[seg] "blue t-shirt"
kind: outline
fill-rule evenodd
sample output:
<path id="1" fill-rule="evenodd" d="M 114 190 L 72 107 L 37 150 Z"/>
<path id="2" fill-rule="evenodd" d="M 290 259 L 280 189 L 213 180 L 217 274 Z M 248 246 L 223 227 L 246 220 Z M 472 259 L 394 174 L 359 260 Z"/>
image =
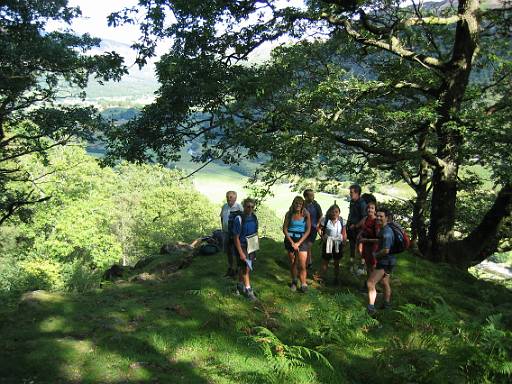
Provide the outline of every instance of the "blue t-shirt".
<path id="1" fill-rule="evenodd" d="M 247 241 L 246 237 L 257 233 L 258 227 L 257 220 L 255 215 L 251 215 L 249 216 L 245 216 L 244 222 L 242 227 L 242 220 L 241 216 L 238 216 L 233 220 L 232 235 L 238 235 L 242 246 L 247 246 Z"/>
<path id="2" fill-rule="evenodd" d="M 316 201 L 313 201 L 305 206 L 305 207 L 308 211 L 310 215 L 311 225 L 311 230 L 317 231 L 316 230 L 318 219 L 322 216 L 322 212 L 320 207 Z"/>
<path id="3" fill-rule="evenodd" d="M 386 249 L 390 250 L 393 244 L 394 240 L 394 235 L 393 231 L 389 225 L 385 225 L 381 230 L 378 235 L 379 241 L 379 251 L 385 248 Z M 388 255 L 378 259 L 378 262 L 383 265 L 396 265 L 396 259 L 395 255 L 388 253 Z"/>

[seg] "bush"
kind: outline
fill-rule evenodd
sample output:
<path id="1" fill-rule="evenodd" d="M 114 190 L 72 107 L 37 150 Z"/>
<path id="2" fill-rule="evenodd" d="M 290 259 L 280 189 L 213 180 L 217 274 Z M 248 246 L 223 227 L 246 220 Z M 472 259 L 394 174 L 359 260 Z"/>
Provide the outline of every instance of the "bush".
<path id="1" fill-rule="evenodd" d="M 44 290 L 61 289 L 65 286 L 64 278 L 62 274 L 62 265 L 56 261 L 38 257 L 21 261 L 19 265 L 20 267 L 20 274 L 18 282 L 19 286 L 18 291 Z"/>
<path id="2" fill-rule="evenodd" d="M 29 215 L 13 220 L 12 225 L 0 227 L 1 253 L 8 262 L 0 272 L 0 277 L 4 277 L 0 290 L 5 293 L 30 289 L 63 289 L 82 291 L 98 285 L 102 272 L 115 263 L 122 262 L 135 264 L 140 258 L 157 253 L 163 244 L 181 241 L 187 242 L 210 233 L 217 226 L 218 216 L 211 204 L 193 188 L 191 182 L 181 180 L 182 174 L 157 165 L 138 165 L 122 163 L 113 168 L 101 168 L 95 159 L 87 155 L 81 147 L 68 147 L 53 150 L 48 161 L 55 172 L 49 172 L 49 167 L 36 158 L 29 159 L 25 165 L 34 174 L 47 174 L 45 181 L 46 193 L 53 196 L 49 201 L 33 206 Z"/>

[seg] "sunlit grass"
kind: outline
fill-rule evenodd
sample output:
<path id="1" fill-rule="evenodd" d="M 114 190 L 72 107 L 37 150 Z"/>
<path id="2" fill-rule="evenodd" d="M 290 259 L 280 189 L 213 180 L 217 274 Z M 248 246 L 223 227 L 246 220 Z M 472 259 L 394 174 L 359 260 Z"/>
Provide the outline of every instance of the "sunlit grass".
<path id="1" fill-rule="evenodd" d="M 394 311 L 379 313 L 375 321 L 371 319 L 365 313 L 366 296 L 358 292 L 363 280 L 349 273 L 345 258 L 342 263 L 342 284 L 336 287 L 329 284 L 322 286 L 310 281 L 312 288 L 307 295 L 293 293 L 288 289 L 289 277 L 286 255 L 281 242 L 263 240 L 251 281 L 260 302 L 256 304 L 234 294 L 234 281 L 222 277 L 225 267 L 224 254 L 195 258 L 191 266 L 164 279 L 151 282 L 110 284 L 103 289 L 80 295 L 66 295 L 41 292 L 39 305 L 22 305 L 18 310 L 2 314 L 2 326 L 0 334 L 0 383 L 54 383 L 58 382 L 105 383 L 181 382 L 186 383 L 333 383 L 356 382 L 374 383 L 393 382 L 395 364 L 386 366 L 390 347 L 396 344 L 408 349 L 412 355 L 420 348 L 449 351 L 445 335 L 427 338 L 428 324 L 420 324 L 415 332 L 400 312 L 412 304 L 430 313 L 437 303 L 450 312 L 460 326 L 497 312 L 512 315 L 511 294 L 504 288 L 475 279 L 448 266 L 436 265 L 405 254 L 400 256 L 398 268 L 392 277 Z M 255 331 L 259 326 L 269 330 L 286 346 L 309 349 L 323 354 L 336 370 L 332 371 L 314 357 L 286 356 L 275 346 L 271 348 L 272 355 L 265 355 L 263 347 L 266 342 Z M 314 271 L 319 267 L 319 249 L 316 243 Z M 378 368 L 382 375 L 378 377 L 373 374 Z M 150 264 L 147 268 L 155 269 L 157 264 Z"/>

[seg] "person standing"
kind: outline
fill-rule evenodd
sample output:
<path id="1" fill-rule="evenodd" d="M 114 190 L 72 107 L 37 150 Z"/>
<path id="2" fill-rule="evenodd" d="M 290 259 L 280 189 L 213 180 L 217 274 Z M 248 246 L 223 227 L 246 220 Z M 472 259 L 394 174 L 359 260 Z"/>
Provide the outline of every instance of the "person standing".
<path id="1" fill-rule="evenodd" d="M 369 201 L 367 205 L 367 217 L 363 218 L 361 229 L 358 236 L 358 242 L 359 250 L 363 260 L 362 260 L 366 266 L 367 279 L 365 280 L 362 292 L 367 292 L 367 280 L 375 268 L 377 261 L 373 255 L 377 251 L 379 246 L 378 241 L 378 234 L 381 228 L 376 221 L 376 211 L 377 207 L 375 201 Z"/>
<path id="2" fill-rule="evenodd" d="M 339 282 L 340 260 L 343 254 L 343 245 L 346 240 L 346 229 L 343 220 L 340 215 L 340 207 L 335 203 L 327 211 L 325 217 L 321 219 L 319 230 L 323 241 L 322 246 L 322 253 L 321 276 L 324 281 L 327 273 L 328 264 L 331 259 L 333 259 L 334 269 L 334 284 L 338 284 Z"/>
<path id="3" fill-rule="evenodd" d="M 255 252 L 251 252 L 248 248 L 249 239 L 258 234 L 258 220 L 254 213 L 255 205 L 255 200 L 250 198 L 243 199 L 243 213 L 236 216 L 233 222 L 232 231 L 234 247 L 237 257 L 238 273 L 239 281 L 237 285 L 238 292 L 244 294 L 249 300 L 253 301 L 257 300 L 250 283 L 250 273 L 255 257 Z"/>
<path id="4" fill-rule="evenodd" d="M 317 236 L 318 230 L 320 224 L 320 220 L 323 214 L 321 207 L 315 199 L 314 191 L 311 189 L 306 189 L 303 194 L 305 201 L 305 209 L 309 212 L 311 221 L 311 230 L 308 239 L 306 240 L 307 250 L 307 268 L 310 268 L 312 264 L 312 247 Z"/>
<path id="5" fill-rule="evenodd" d="M 241 205 L 236 202 L 237 198 L 237 193 L 234 191 L 228 191 L 226 194 L 226 202 L 223 206 L 220 213 L 221 222 L 221 226 L 223 234 L 223 249 L 227 256 L 228 268 L 225 277 L 234 277 L 236 273 L 236 266 L 235 259 L 233 255 L 234 246 L 231 234 L 230 233 L 229 222 L 233 220 L 233 215 L 230 215 L 234 212 L 240 212 L 243 210 Z"/>
<path id="6" fill-rule="evenodd" d="M 391 296 L 390 275 L 396 264 L 396 256 L 390 253 L 394 240 L 394 233 L 389 224 L 392 220 L 391 212 L 386 208 L 378 207 L 376 214 L 376 223 L 382 228 L 378 234 L 379 246 L 378 251 L 372 253 L 377 262 L 375 268 L 371 273 L 367 283 L 368 289 L 368 304 L 367 309 L 369 314 L 372 315 L 376 312 L 375 305 L 376 295 L 377 297 L 376 284 L 381 281 L 384 289 L 384 303 L 383 308 L 391 308 Z"/>
<path id="7" fill-rule="evenodd" d="M 357 237 L 362 225 L 362 220 L 367 214 L 367 205 L 365 200 L 361 198 L 361 188 L 359 184 L 354 184 L 349 187 L 350 200 L 349 215 L 347 221 L 347 236 L 349 241 L 350 251 L 350 263 L 353 269 L 355 268 L 354 261 L 356 250 Z"/>
<path id="8" fill-rule="evenodd" d="M 300 196 L 295 196 L 288 212 L 286 213 L 283 225 L 283 232 L 285 236 L 284 243 L 285 249 L 287 250 L 290 263 L 291 283 L 290 290 L 306 293 L 308 288 L 306 279 L 307 271 L 306 267 L 307 253 L 307 241 L 311 227 L 311 221 L 309 212 L 304 208 L 304 199 Z M 298 280 L 300 280 L 300 289 L 298 286 Z"/>

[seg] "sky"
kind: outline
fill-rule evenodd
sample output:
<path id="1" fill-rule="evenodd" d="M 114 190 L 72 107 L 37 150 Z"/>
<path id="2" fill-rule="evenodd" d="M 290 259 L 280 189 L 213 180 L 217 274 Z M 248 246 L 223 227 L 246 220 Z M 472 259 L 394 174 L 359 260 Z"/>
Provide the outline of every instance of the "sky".
<path id="1" fill-rule="evenodd" d="M 82 12 L 82 17 L 75 19 L 72 24 L 72 29 L 79 34 L 89 33 L 91 36 L 118 41 L 129 45 L 138 39 L 139 33 L 137 26 L 123 26 L 114 28 L 107 25 L 107 16 L 114 11 L 118 11 L 126 7 L 130 7 L 138 4 L 137 0 L 69 0 L 69 6 L 79 6 Z M 48 24 L 48 29 L 53 30 L 63 26 L 53 22 Z"/>

